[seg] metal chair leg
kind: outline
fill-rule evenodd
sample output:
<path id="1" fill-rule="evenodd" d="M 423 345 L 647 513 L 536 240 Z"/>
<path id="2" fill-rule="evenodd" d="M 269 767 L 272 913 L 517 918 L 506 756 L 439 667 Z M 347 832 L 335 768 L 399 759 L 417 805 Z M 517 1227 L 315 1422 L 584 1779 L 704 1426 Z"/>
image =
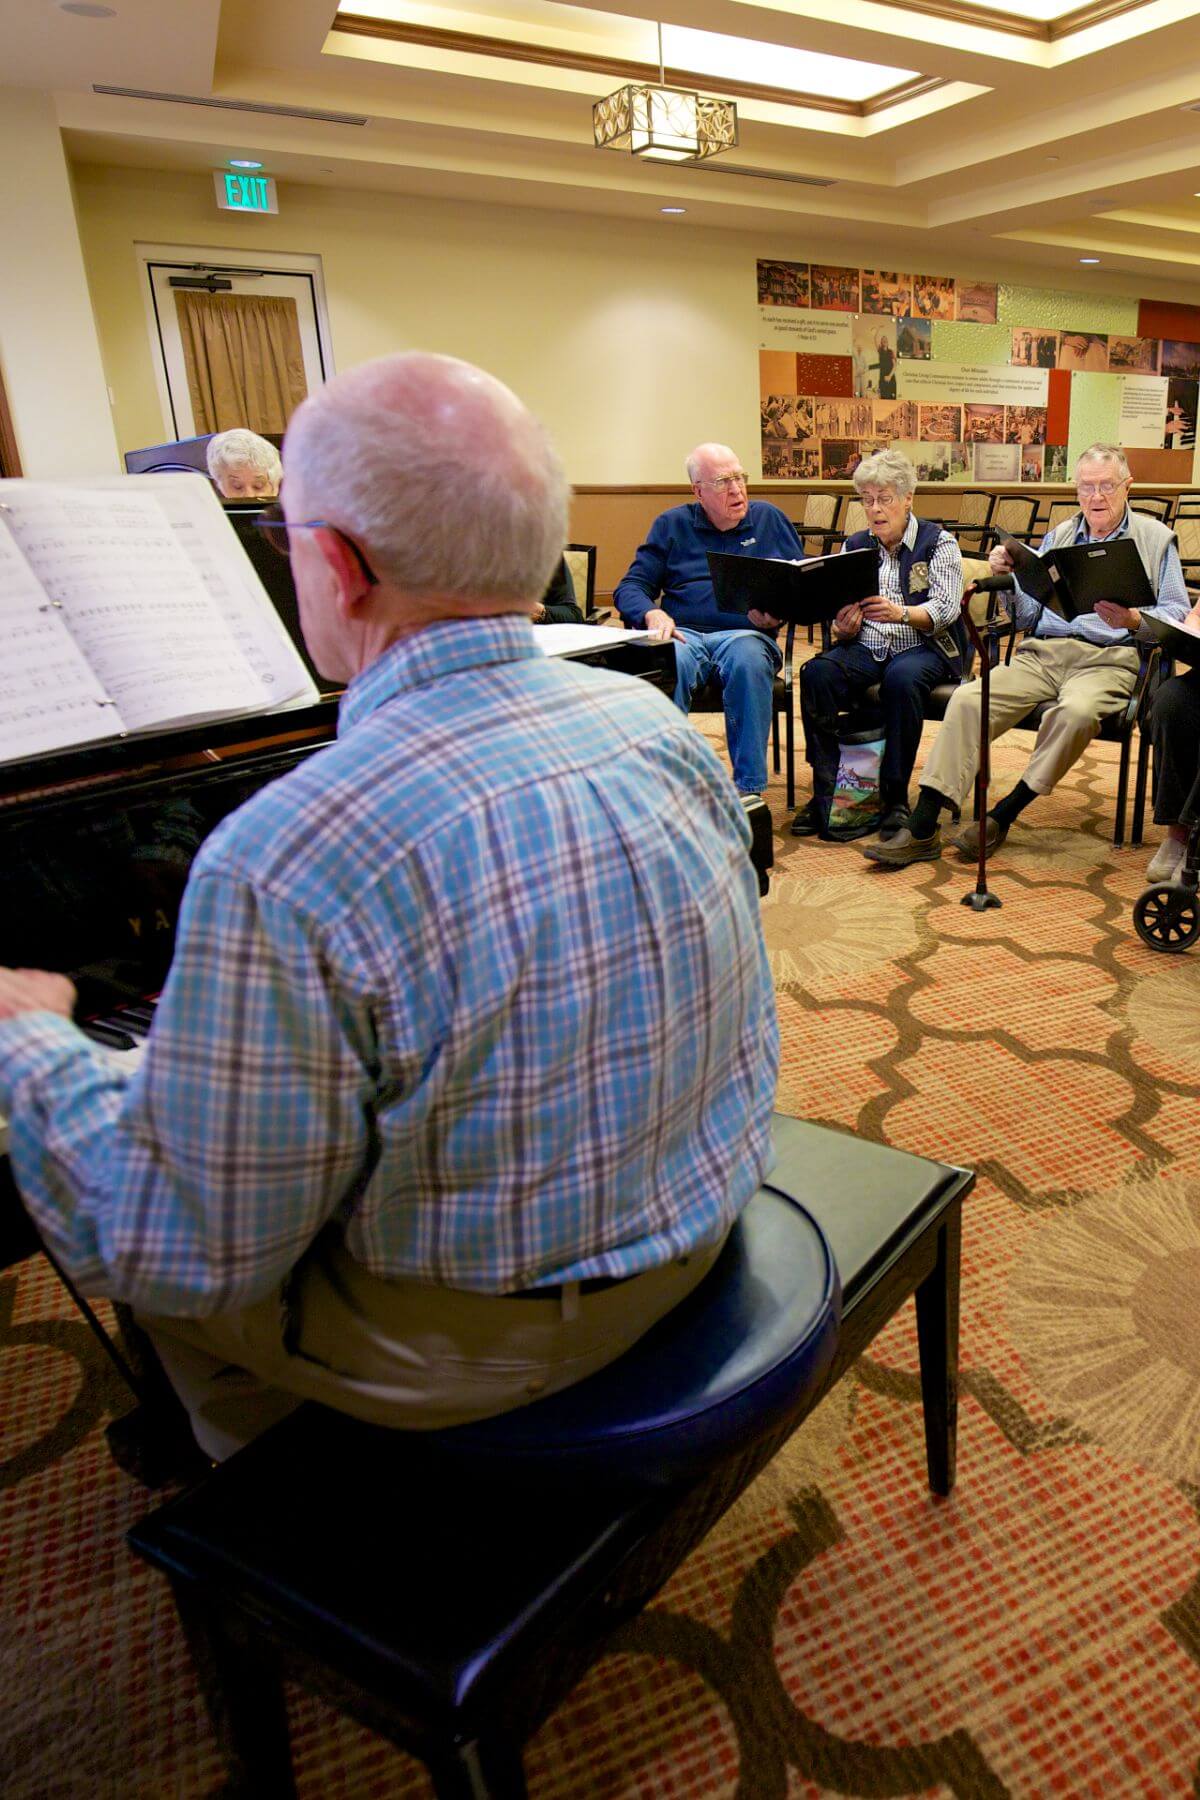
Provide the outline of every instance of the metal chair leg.
<path id="1" fill-rule="evenodd" d="M 1122 739 L 1119 767 L 1113 842 L 1116 849 L 1124 848 L 1126 815 L 1128 800 L 1131 747 L 1131 731 L 1127 731 Z"/>
<path id="2" fill-rule="evenodd" d="M 1142 846 L 1148 780 L 1152 751 L 1152 742 L 1148 733 L 1139 730 L 1139 741 L 1131 838 L 1131 847 L 1138 848 Z"/>

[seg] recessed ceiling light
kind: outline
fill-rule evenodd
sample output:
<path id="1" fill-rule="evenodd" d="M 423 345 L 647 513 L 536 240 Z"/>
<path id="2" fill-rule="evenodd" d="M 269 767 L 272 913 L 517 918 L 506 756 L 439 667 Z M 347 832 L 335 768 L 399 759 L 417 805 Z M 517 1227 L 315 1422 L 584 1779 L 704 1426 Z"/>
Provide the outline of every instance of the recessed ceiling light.
<path id="1" fill-rule="evenodd" d="M 1060 156 L 1051 154 L 1052 155 L 1046 155 L 1044 159 L 1046 163 L 1058 163 L 1060 160 Z"/>
<path id="2" fill-rule="evenodd" d="M 1099 265 L 1101 258 L 1093 256 L 1083 256 L 1078 259 L 1081 264 L 1090 265 Z"/>
<path id="3" fill-rule="evenodd" d="M 250 159 L 241 159 L 231 158 L 228 165 L 233 168 L 249 170 L 260 170 L 263 166 L 261 161 Z"/>
<path id="4" fill-rule="evenodd" d="M 665 206 L 660 208 L 660 213 L 671 215 L 680 215 L 685 214 L 687 209 L 681 206 Z"/>
<path id="5" fill-rule="evenodd" d="M 88 18 L 105 19 L 115 16 L 116 8 L 109 5 L 94 3 L 90 0 L 58 0 L 59 9 L 71 15 Z"/>

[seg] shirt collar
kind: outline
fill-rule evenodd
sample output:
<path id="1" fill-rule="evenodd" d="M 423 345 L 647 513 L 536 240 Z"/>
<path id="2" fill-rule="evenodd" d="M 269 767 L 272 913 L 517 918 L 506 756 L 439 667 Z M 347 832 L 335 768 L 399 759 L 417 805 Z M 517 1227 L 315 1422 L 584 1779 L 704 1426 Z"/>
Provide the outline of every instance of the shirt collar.
<path id="1" fill-rule="evenodd" d="M 1119 524 L 1109 533 L 1099 539 L 1091 539 L 1088 534 L 1088 527 L 1086 517 L 1080 513 L 1074 541 L 1078 543 L 1093 541 L 1098 542 L 1105 542 L 1128 534 L 1130 529 L 1131 521 L 1130 509 L 1128 504 Z"/>
<path id="2" fill-rule="evenodd" d="M 542 654 L 534 640 L 529 619 L 525 615 L 507 614 L 485 618 L 445 620 L 427 627 L 393 645 L 353 680 L 339 704 L 338 735 L 343 735 L 397 695 L 464 670 L 537 657 Z"/>

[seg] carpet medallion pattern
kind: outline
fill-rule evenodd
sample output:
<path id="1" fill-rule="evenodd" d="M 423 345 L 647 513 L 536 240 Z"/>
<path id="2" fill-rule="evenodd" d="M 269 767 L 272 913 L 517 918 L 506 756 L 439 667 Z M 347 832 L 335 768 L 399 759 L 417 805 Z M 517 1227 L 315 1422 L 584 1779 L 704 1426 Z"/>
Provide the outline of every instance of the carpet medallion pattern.
<path id="1" fill-rule="evenodd" d="M 778 862 L 763 914 L 783 1037 L 779 1108 L 865 1137 L 975 1166 L 980 1181 L 965 1207 L 959 1484 L 948 1502 L 926 1492 L 915 1323 L 905 1308 L 642 1616 L 632 1622 L 530 1747 L 527 1764 L 533 1800 L 814 1800 L 821 1796 L 1196 1796 L 1200 1780 L 1200 952 L 1159 957 L 1136 940 L 1131 918 L 1149 852 L 1111 848 L 1115 753 L 1094 745 L 1066 782 L 1019 821 L 992 870 L 1002 909 L 979 915 L 959 904 L 974 876 L 957 856 L 896 871 L 867 866 L 854 847 L 790 838 L 780 781 L 770 788 Z M 0 1535 L 5 1547 L 0 1788 L 6 1795 L 202 1796 L 219 1789 L 221 1772 L 164 1582 L 127 1555 L 122 1533 L 154 1502 L 108 1462 L 100 1428 L 125 1402 L 121 1388 L 40 1258 L 0 1277 Z M 422 1770 L 398 1752 L 298 1693 L 291 1699 L 300 1794 L 416 1800 L 430 1792 Z M 1020 737 L 996 746 L 997 786 L 1012 786 L 1029 748 Z"/>

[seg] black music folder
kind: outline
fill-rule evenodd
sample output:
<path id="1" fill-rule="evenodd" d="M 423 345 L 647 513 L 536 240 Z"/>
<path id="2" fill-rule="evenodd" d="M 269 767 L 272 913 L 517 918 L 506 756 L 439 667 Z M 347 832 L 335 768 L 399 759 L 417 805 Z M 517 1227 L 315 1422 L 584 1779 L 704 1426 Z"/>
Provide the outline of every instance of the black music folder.
<path id="1" fill-rule="evenodd" d="M 1013 561 L 1014 572 L 1024 592 L 1069 620 L 1093 610 L 1097 601 L 1109 600 L 1131 608 L 1144 609 L 1155 605 L 1156 599 L 1134 541 L 1129 537 L 1072 545 L 1039 553 L 1007 535 L 1001 540 Z"/>
<path id="2" fill-rule="evenodd" d="M 1200 632 L 1184 628 L 1152 615 L 1142 614 L 1142 624 L 1148 633 L 1161 645 L 1164 656 L 1175 661 L 1183 662 L 1193 667 L 1200 667 Z"/>
<path id="3" fill-rule="evenodd" d="M 708 551 L 707 557 L 718 610 L 745 613 L 755 609 L 787 622 L 810 624 L 833 618 L 843 606 L 879 593 L 878 554 L 873 547 L 793 562 Z"/>

